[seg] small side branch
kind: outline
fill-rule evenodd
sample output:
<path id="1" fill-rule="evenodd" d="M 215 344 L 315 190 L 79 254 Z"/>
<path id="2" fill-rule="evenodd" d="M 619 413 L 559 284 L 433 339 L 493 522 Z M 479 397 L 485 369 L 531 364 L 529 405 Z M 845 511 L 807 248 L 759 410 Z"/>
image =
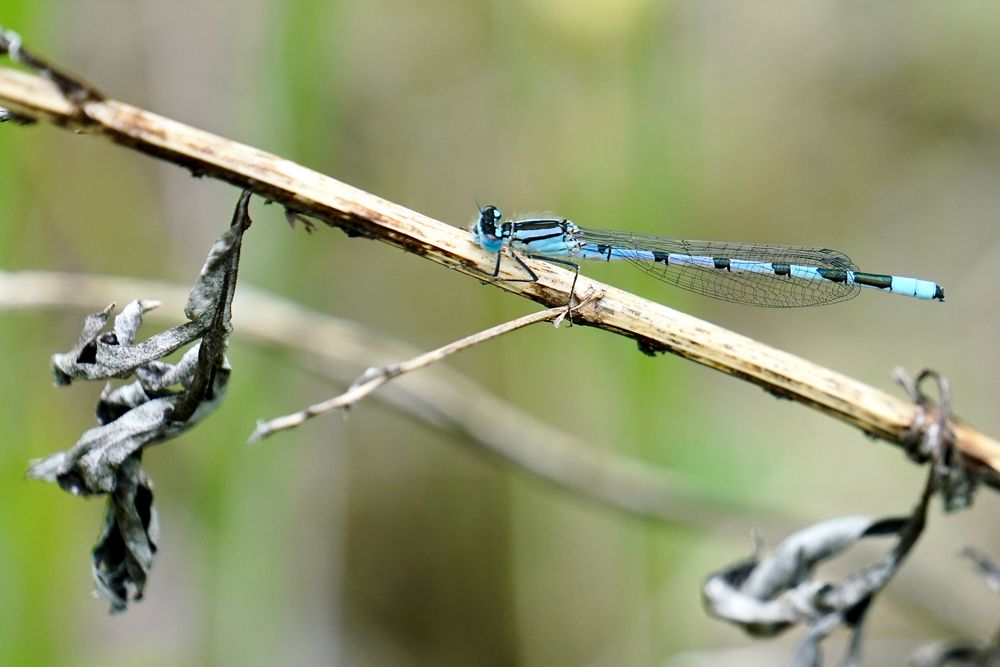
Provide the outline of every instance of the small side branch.
<path id="1" fill-rule="evenodd" d="M 461 351 L 524 327 L 544 321 L 553 321 L 557 327 L 568 312 L 564 306 L 530 314 L 468 336 L 398 364 L 370 368 L 355 381 L 346 392 L 328 400 L 310 406 L 301 411 L 259 423 L 250 437 L 250 442 L 256 442 L 277 432 L 298 427 L 311 418 L 336 410 L 349 408 L 389 381 L 404 374 L 429 366 Z M 598 294 L 590 294 L 570 310 L 570 314 L 598 298 Z"/>
<path id="2" fill-rule="evenodd" d="M 20 118 L 35 119 L 100 137 L 185 167 L 197 175 L 214 177 L 248 189 L 279 203 L 295 213 L 322 219 L 352 235 L 379 240 L 478 279 L 493 266 L 488 256 L 472 243 L 466 230 L 447 225 L 269 153 L 194 128 L 113 99 L 94 96 L 70 99 L 53 81 L 0 66 L 0 105 Z M 899 445 L 919 420 L 918 409 L 911 403 L 843 375 L 629 293 L 580 276 L 577 288 L 582 292 L 596 291 L 605 293 L 600 302 L 579 311 L 574 320 L 635 339 L 647 353 L 670 352 L 753 383 L 774 394 L 811 407 L 857 427 L 870 435 Z M 567 303 L 574 274 L 549 263 L 527 260 L 539 279 L 536 283 L 513 282 L 508 263 L 501 271 L 498 287 L 552 307 Z M 1000 443 L 959 421 L 951 422 L 957 446 L 971 466 L 1000 472 Z"/>

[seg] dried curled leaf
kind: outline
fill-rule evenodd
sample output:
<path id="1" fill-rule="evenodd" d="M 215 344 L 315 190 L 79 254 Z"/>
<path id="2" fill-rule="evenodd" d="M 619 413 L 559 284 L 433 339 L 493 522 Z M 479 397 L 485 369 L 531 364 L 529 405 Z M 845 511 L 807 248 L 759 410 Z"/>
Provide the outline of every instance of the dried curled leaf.
<path id="1" fill-rule="evenodd" d="M 137 300 L 128 304 L 115 319 L 112 331 L 104 331 L 115 304 L 110 305 L 104 311 L 87 316 L 80 336 L 76 345 L 65 353 L 52 355 L 53 381 L 58 385 L 68 385 L 74 380 L 100 380 L 131 377 L 138 368 L 149 364 L 204 336 L 210 324 L 206 319 L 190 322 L 153 336 L 136 345 L 132 345 L 135 334 L 141 323 L 143 314 L 159 305 L 157 301 Z"/>
<path id="2" fill-rule="evenodd" d="M 938 477 L 932 469 L 920 501 L 910 516 L 878 520 L 865 517 L 845 517 L 819 523 L 796 533 L 782 541 L 771 553 L 763 557 L 758 554 L 710 576 L 703 587 L 703 599 L 709 613 L 737 625 L 753 636 L 774 636 L 796 625 L 806 625 L 807 633 L 800 644 L 793 661 L 796 666 L 817 666 L 823 663 L 820 642 L 841 625 L 852 632 L 849 648 L 842 665 L 860 664 L 861 632 L 864 619 L 873 599 L 885 586 L 896 572 L 924 529 L 929 501 L 936 489 Z M 874 537 L 896 537 L 898 542 L 883 558 L 834 583 L 815 578 L 815 569 L 862 540 Z"/>
<path id="3" fill-rule="evenodd" d="M 231 228 L 216 241 L 189 298 L 188 315 L 191 321 L 153 336 L 140 343 L 134 343 L 143 315 L 159 303 L 140 299 L 129 303 L 107 328 L 114 305 L 86 318 L 77 344 L 66 353 L 52 356 L 54 383 L 64 386 L 74 380 L 101 380 L 134 377 L 132 382 L 116 387 L 108 382 L 101 393 L 96 410 L 99 425 L 86 431 L 73 447 L 33 463 L 26 476 L 53 482 L 75 495 L 109 495 L 100 541 L 93 550 L 94 576 L 99 592 L 111 601 L 112 612 L 125 610 L 131 589 L 135 600 L 141 598 L 157 546 L 158 528 L 151 484 L 140 467 L 143 448 L 175 437 L 193 427 L 222 402 L 231 372 L 225 357 L 242 235 L 251 223 L 247 213 L 250 192 L 243 192 Z M 197 340 L 175 365 L 161 358 Z"/>
<path id="4" fill-rule="evenodd" d="M 144 446 L 172 438 L 189 429 L 218 405 L 225 391 L 230 371 L 224 360 L 222 366 L 214 369 L 201 369 L 196 365 L 200 344 L 189 349 L 177 366 L 160 362 L 156 366 L 136 368 L 139 380 L 114 390 L 110 384 L 105 386 L 97 406 L 99 426 L 87 430 L 70 450 L 56 453 L 33 464 L 27 473 L 30 478 L 56 482 L 64 489 L 77 495 L 105 494 L 114 492 L 119 480 L 118 469 L 125 460 Z M 187 420 L 174 419 L 173 414 L 179 402 L 188 398 L 188 390 L 198 373 L 211 371 L 214 378 L 211 395 L 200 397 L 198 410 Z M 176 390 L 169 389 L 158 382 L 162 373 L 181 386 Z M 151 377 L 155 382 L 148 382 L 145 377 Z"/>

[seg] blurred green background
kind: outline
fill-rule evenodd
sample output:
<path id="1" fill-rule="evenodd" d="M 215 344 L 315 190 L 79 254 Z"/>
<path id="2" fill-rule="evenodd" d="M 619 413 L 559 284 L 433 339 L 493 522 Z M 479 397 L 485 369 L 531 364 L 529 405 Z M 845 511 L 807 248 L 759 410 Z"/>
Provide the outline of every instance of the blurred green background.
<path id="1" fill-rule="evenodd" d="M 716 303 L 657 283 L 628 268 L 588 265 L 585 272 L 896 393 L 889 376 L 894 366 L 936 368 L 951 378 L 957 412 L 987 433 L 1000 433 L 996 407 L 1000 187 L 1000 4 L 977 2 L 657 2 L 646 0 L 192 2 L 3 0 L 0 23 L 20 32 L 29 45 L 124 101 L 283 156 L 441 220 L 465 227 L 483 202 L 510 212 L 553 211 L 589 226 L 702 238 L 828 246 L 843 249 L 864 269 L 936 279 L 949 291 L 944 305 L 868 293 L 837 307 L 781 311 Z M 91 596 L 89 552 L 97 533 L 103 502 L 77 500 L 51 486 L 21 479 L 30 459 L 70 446 L 89 425 L 99 386 L 51 387 L 47 358 L 77 339 L 82 312 L 5 312 L 0 319 L 0 480 L 0 665 L 786 665 L 798 634 L 759 644 L 701 611 L 700 584 L 709 572 L 749 554 L 752 519 L 733 527 L 664 525 L 601 507 L 485 457 L 463 440 L 372 400 L 251 448 L 244 443 L 256 420 L 288 412 L 340 391 L 297 365 L 290 349 L 262 348 L 234 335 L 230 358 L 235 370 L 226 404 L 196 430 L 145 455 L 157 493 L 163 539 L 145 599 L 117 618 Z M 629 340 L 586 328 L 537 326 L 464 353 L 450 363 L 502 398 L 596 447 L 692 476 L 710 495 L 797 516 L 790 528 L 845 514 L 893 515 L 911 509 L 924 475 L 898 451 L 818 414 L 678 358 L 641 356 Z M 228 224 L 237 190 L 98 140 L 51 128 L 0 125 L 0 267 L 69 270 L 191 283 L 213 238 Z M 531 310 L 535 305 L 390 247 L 328 230 L 290 233 L 279 209 L 255 201 L 240 274 L 244 282 L 427 349 Z M 867 658 L 898 665 L 920 643 L 957 634 L 984 637 L 992 631 L 998 603 L 956 553 L 966 543 L 1000 557 L 995 499 L 984 493 L 973 510 L 950 518 L 936 513 L 919 549 L 871 613 Z"/>

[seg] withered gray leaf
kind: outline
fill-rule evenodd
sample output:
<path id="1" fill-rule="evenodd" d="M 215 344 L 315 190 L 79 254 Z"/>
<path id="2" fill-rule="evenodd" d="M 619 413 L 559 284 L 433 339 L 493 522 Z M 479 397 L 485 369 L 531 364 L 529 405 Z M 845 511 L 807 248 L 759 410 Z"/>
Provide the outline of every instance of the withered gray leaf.
<path id="1" fill-rule="evenodd" d="M 52 355 L 53 373 L 57 385 L 67 385 L 73 380 L 105 380 L 113 378 L 134 378 L 131 382 L 118 386 L 107 383 L 101 393 L 96 410 L 98 425 L 85 431 L 73 447 L 33 463 L 26 476 L 53 482 L 77 496 L 109 495 L 100 541 L 92 551 L 94 576 L 98 591 L 110 600 L 113 613 L 126 609 L 130 592 L 135 600 L 142 597 L 159 538 L 151 484 L 140 466 L 143 449 L 189 430 L 221 403 L 231 371 L 224 354 L 228 343 L 230 309 L 235 287 L 242 234 L 251 224 L 247 210 L 250 192 L 244 192 L 237 206 L 232 226 L 216 241 L 189 298 L 187 314 L 193 320 L 135 343 L 144 313 L 159 305 L 153 300 L 135 300 L 128 304 L 109 326 L 113 304 L 101 312 L 86 317 L 77 344 L 66 353 Z M 194 343 L 176 364 L 163 361 L 164 357 L 188 344 Z"/>
<path id="2" fill-rule="evenodd" d="M 864 619 L 872 601 L 894 575 L 923 530 L 928 503 L 936 489 L 937 474 L 931 469 L 921 499 L 910 516 L 878 520 L 865 517 L 847 517 L 830 520 L 805 528 L 782 541 L 770 554 L 754 556 L 710 576 L 703 586 L 703 599 L 709 613 L 739 626 L 750 635 L 764 637 L 776 635 L 796 625 L 805 625 L 807 630 L 793 659 L 792 665 L 814 667 L 822 664 L 821 641 L 840 626 L 852 631 L 850 645 L 840 665 L 860 665 L 861 635 Z M 896 537 L 896 543 L 883 558 L 837 581 L 825 581 L 815 577 L 815 568 L 862 540 L 876 537 Z"/>
<path id="3" fill-rule="evenodd" d="M 120 480 L 113 493 L 109 494 L 101 533 L 97 544 L 93 550 L 93 576 L 99 592 L 111 601 L 111 612 L 116 613 L 126 610 L 131 589 L 133 599 L 142 599 L 148 573 L 151 567 L 159 539 L 159 527 L 150 483 L 140 468 L 140 453 L 139 451 L 125 460 L 118 469 Z"/>
<path id="4" fill-rule="evenodd" d="M 115 319 L 112 331 L 104 331 L 115 304 L 109 305 L 104 311 L 88 316 L 85 320 L 83 329 L 76 345 L 67 352 L 53 355 L 52 362 L 54 382 L 58 385 L 68 385 L 73 379 L 92 380 L 104 380 L 114 378 L 126 378 L 134 374 L 139 367 L 147 365 L 201 338 L 210 326 L 208 321 L 189 322 L 152 336 L 139 344 L 132 344 L 136 331 L 141 324 L 143 313 L 159 305 L 156 301 L 135 300 L 129 303 Z"/>

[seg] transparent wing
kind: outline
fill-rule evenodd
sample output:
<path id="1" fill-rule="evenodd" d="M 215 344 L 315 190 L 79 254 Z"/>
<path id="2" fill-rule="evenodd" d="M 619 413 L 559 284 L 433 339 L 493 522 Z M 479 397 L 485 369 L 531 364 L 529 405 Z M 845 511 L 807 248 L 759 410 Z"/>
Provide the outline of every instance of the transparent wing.
<path id="1" fill-rule="evenodd" d="M 630 257 L 627 251 L 671 253 L 679 255 L 759 262 L 765 264 L 777 263 L 825 269 L 859 270 L 848 256 L 836 250 L 804 247 L 709 241 L 691 241 L 658 236 L 603 230 L 579 229 L 578 237 L 586 243 L 626 250 L 617 254 L 655 278 L 683 289 L 726 301 L 768 307 L 798 307 L 831 304 L 851 299 L 859 293 L 861 286 L 823 279 L 810 279 L 777 274 L 772 271 L 727 270 L 705 266 L 696 266 L 648 261 L 638 256 Z"/>

